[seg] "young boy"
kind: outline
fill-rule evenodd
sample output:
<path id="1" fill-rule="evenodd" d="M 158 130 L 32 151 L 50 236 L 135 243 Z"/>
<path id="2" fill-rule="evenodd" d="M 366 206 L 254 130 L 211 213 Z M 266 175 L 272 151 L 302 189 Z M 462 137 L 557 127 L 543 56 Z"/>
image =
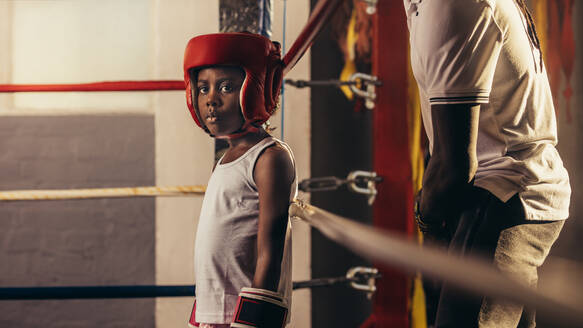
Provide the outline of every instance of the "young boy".
<path id="1" fill-rule="evenodd" d="M 220 33 L 199 36 L 190 40 L 185 51 L 184 68 L 188 107 L 196 123 L 212 137 L 227 139 L 229 147 L 215 167 L 207 187 L 199 219 L 195 250 L 196 299 L 189 325 L 204 327 L 273 327 L 283 327 L 287 321 L 287 309 L 290 303 L 291 289 L 291 235 L 288 208 L 290 201 L 296 196 L 297 186 L 293 155 L 287 145 L 269 135 L 261 126 L 272 114 L 277 104 L 282 77 L 279 45 L 262 36 L 249 33 Z"/>

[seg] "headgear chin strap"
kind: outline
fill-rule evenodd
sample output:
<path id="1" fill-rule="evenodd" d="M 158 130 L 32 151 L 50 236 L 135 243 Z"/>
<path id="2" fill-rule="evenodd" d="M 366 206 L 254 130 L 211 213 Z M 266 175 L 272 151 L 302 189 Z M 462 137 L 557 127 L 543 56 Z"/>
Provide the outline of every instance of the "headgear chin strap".
<path id="1" fill-rule="evenodd" d="M 280 45 L 260 35 L 249 33 L 218 33 L 198 36 L 193 38 L 188 42 L 185 52 L 183 65 L 187 104 L 193 118 L 198 125 L 210 134 L 200 117 L 196 102 L 192 97 L 189 72 L 192 69 L 198 69 L 210 66 L 239 66 L 247 73 L 241 88 L 240 102 L 244 123 L 241 129 L 225 137 L 234 138 L 255 131 L 272 115 L 276 107 L 282 82 L 282 75 L 283 63 L 281 59 Z"/>

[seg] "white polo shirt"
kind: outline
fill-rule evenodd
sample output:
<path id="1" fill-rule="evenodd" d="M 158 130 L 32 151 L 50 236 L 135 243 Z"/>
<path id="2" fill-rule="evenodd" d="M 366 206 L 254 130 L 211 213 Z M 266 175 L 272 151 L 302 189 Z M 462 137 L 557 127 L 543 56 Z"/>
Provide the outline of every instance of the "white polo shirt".
<path id="1" fill-rule="evenodd" d="M 571 190 L 567 172 L 555 147 L 557 140 L 556 118 L 550 89 L 545 68 L 541 69 L 539 52 L 529 39 L 527 29 L 527 21 L 514 0 L 404 0 L 410 36 L 412 68 L 419 87 L 423 119 L 431 150 L 433 146 L 431 104 L 450 104 L 473 103 L 481 104 L 477 145 L 478 166 L 474 185 L 487 189 L 504 202 L 518 192 L 525 209 L 527 220 L 558 220 L 567 218 Z"/>

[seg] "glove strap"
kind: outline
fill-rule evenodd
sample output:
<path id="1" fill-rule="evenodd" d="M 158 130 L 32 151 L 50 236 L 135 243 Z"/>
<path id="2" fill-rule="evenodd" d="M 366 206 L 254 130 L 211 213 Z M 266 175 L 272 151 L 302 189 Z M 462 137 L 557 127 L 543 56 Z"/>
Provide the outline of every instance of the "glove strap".
<path id="1" fill-rule="evenodd" d="M 195 299 L 193 307 L 190 318 L 188 324 L 190 328 L 199 327 L 200 325 L 200 323 L 196 321 L 196 315 L 195 317 L 196 311 L 196 299 Z"/>
<path id="2" fill-rule="evenodd" d="M 244 286 L 239 294 L 236 309 L 231 327 L 235 328 L 284 328 L 288 313 L 288 307 L 283 299 L 282 295 L 269 290 L 253 288 L 245 288 Z"/>

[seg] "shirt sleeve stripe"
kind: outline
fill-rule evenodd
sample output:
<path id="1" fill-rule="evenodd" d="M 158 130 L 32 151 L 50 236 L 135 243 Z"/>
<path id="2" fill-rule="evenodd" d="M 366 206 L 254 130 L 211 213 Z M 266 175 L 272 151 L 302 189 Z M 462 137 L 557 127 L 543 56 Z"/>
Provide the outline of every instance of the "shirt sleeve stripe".
<path id="1" fill-rule="evenodd" d="M 474 103 L 472 102 L 479 103 L 488 103 L 489 101 L 489 97 L 487 96 L 482 96 L 474 95 L 474 96 L 452 97 L 434 97 L 429 99 L 430 103 Z"/>

